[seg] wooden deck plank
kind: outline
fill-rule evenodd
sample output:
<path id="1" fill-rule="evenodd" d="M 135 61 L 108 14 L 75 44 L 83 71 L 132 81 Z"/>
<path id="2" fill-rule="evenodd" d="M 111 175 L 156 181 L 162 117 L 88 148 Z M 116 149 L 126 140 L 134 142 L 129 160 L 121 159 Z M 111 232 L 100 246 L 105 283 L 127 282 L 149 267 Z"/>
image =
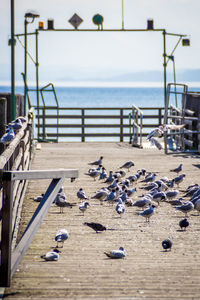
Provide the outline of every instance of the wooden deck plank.
<path id="1" fill-rule="evenodd" d="M 199 217 L 196 211 L 192 212 L 189 218 L 190 225 L 186 232 L 180 232 L 178 224 L 183 215 L 168 204 L 163 202 L 157 209 L 151 219 L 150 224 L 146 224 L 143 218 L 138 215 L 138 210 L 133 207 L 126 207 L 125 215 L 119 218 L 115 211 L 115 206 L 100 205 L 98 201 L 89 199 L 91 205 L 83 217 L 77 206 L 65 209 L 64 214 L 60 214 L 58 206 L 52 205 L 50 209 L 13 278 L 11 286 L 4 292 L 7 299 L 118 299 L 199 299 L 200 289 L 200 270 L 199 251 L 200 247 L 199 232 Z M 90 167 L 87 163 L 97 159 L 100 155 L 104 155 L 103 164 L 107 170 L 117 170 L 125 161 L 132 160 L 136 163 L 133 171 L 128 173 L 132 174 L 141 168 L 145 168 L 149 171 L 158 171 L 157 178 L 167 176 L 171 178 L 176 175 L 168 171 L 183 162 L 183 171 L 186 175 L 185 180 L 180 186 L 180 191 L 192 183 L 199 183 L 199 168 L 195 167 L 199 162 L 200 155 L 184 154 L 165 155 L 156 149 L 138 149 L 124 143 L 61 143 L 57 144 L 43 143 L 40 151 L 36 151 L 32 165 L 32 169 L 42 169 L 67 168 L 79 170 L 79 178 L 72 183 L 67 179 L 64 184 L 64 188 L 68 201 L 79 203 L 76 193 L 81 186 L 90 198 L 96 190 L 105 185 L 84 175 Z M 24 202 L 20 229 L 22 233 L 37 205 L 30 198 L 44 192 L 49 184 L 49 180 L 33 181 L 29 182 L 26 198 Z M 40 256 L 56 245 L 54 238 L 56 231 L 61 228 L 66 228 L 70 234 L 61 251 L 60 258 L 57 262 L 43 262 Z M 103 252 L 123 245 L 127 251 L 127 257 L 122 260 L 108 260 Z M 110 230 L 97 234 L 82 223 L 96 221 L 108 226 Z M 169 236 L 173 236 L 173 246 L 171 252 L 163 252 L 160 241 Z M 140 182 L 136 185 L 137 191 L 134 197 L 135 201 L 143 193 Z M 184 195 L 181 191 L 179 196 Z"/>

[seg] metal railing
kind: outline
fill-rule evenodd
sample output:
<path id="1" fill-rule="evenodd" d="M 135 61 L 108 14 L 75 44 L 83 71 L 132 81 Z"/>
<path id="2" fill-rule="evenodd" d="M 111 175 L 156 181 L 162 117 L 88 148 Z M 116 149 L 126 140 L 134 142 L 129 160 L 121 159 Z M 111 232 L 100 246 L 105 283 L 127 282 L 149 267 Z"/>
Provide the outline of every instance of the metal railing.
<path id="1" fill-rule="evenodd" d="M 132 111 L 129 115 L 129 125 L 130 129 L 129 131 L 130 139 L 129 143 L 133 145 L 134 146 L 142 147 L 142 142 L 143 124 L 143 112 L 138 108 L 134 105 L 132 105 Z"/>
<path id="2" fill-rule="evenodd" d="M 142 137 L 147 135 L 149 130 L 163 124 L 164 107 L 149 107 L 137 108 L 133 105 L 132 107 L 103 107 L 99 108 L 95 107 L 87 107 L 83 108 L 71 107 L 58 107 L 59 113 L 57 113 L 54 107 L 46 106 L 34 107 L 36 111 L 36 127 L 38 130 L 38 134 L 37 139 L 40 141 L 67 141 L 72 141 L 76 140 L 84 142 L 101 138 L 101 141 L 106 141 L 106 137 L 111 141 L 117 141 L 121 142 L 130 141 L 132 138 L 134 133 L 136 133 L 140 139 L 140 144 Z M 132 119 L 133 113 L 134 115 L 134 119 Z M 59 114 L 59 122 L 58 120 L 58 116 Z M 141 133 L 139 129 L 139 128 L 141 128 Z"/>
<path id="3" fill-rule="evenodd" d="M 1 205 L 0 216 L 0 228 L 1 236 L 0 247 L 1 251 L 0 272 L 0 287 L 6 287 L 10 286 L 10 280 L 34 236 L 42 221 L 47 213 L 50 206 L 64 182 L 64 178 L 69 178 L 73 179 L 78 177 L 78 171 L 73 169 L 71 170 L 41 170 L 39 171 L 29 170 L 30 165 L 33 152 L 33 114 L 31 109 L 21 129 L 16 134 L 14 139 L 6 148 L 0 156 L 0 196 L 2 200 L 0 200 Z M 18 235 L 18 230 L 23 200 L 27 185 L 28 180 L 37 180 L 40 179 L 52 179 L 52 180 L 41 202 L 34 213 L 30 221 L 20 239 Z"/>

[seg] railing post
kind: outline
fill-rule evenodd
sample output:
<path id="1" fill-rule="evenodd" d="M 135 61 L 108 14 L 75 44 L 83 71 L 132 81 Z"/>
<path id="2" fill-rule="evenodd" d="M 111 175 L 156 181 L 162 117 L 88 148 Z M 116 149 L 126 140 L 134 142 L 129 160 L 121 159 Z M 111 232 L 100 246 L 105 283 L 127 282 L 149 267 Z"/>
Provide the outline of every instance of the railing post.
<path id="1" fill-rule="evenodd" d="M 11 179 L 7 180 L 3 180 L 3 195 L 2 216 L 2 222 L 1 243 L 1 267 L 0 265 L 1 271 L 0 286 L 3 287 L 8 287 L 10 284 L 11 272 L 11 259 L 12 237 L 12 214 L 13 192 L 13 182 Z"/>
<path id="2" fill-rule="evenodd" d="M 47 139 L 46 138 L 46 121 L 45 108 L 43 108 L 42 111 L 43 125 L 43 140 Z"/>
<path id="3" fill-rule="evenodd" d="M 85 142 L 85 112 L 84 108 L 81 109 L 82 123 L 82 132 L 81 141 L 84 142 Z"/>
<path id="4" fill-rule="evenodd" d="M 7 99 L 5 98 L 0 98 L 0 138 L 2 137 L 5 132 L 7 121 Z M 4 149 L 4 146 L 1 142 L 0 144 L 0 154 L 3 153 Z"/>
<path id="5" fill-rule="evenodd" d="M 121 108 L 120 111 L 120 142 L 123 142 L 123 108 Z"/>
<path id="6" fill-rule="evenodd" d="M 159 127 L 162 123 L 162 108 L 158 108 L 159 112 L 158 110 L 158 115 Z"/>

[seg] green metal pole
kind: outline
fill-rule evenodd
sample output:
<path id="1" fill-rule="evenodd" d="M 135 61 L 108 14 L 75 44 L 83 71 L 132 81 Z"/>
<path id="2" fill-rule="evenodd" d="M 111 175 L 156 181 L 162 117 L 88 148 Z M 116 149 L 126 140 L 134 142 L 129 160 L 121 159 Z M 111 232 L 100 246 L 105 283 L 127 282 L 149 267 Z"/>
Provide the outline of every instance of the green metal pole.
<path id="1" fill-rule="evenodd" d="M 164 121 L 165 125 L 167 122 L 167 112 L 168 108 L 167 99 L 167 77 L 166 70 L 167 66 L 166 59 L 167 54 L 166 53 L 166 32 L 167 31 L 163 30 L 163 59 L 164 75 L 164 99 L 165 115 Z M 167 132 L 165 132 L 164 135 L 165 152 L 166 155 L 167 153 Z"/>
<path id="2" fill-rule="evenodd" d="M 35 63 L 36 69 L 36 92 L 37 102 L 37 106 L 38 122 L 38 134 L 37 138 L 39 139 L 40 129 L 40 121 L 39 116 L 40 112 L 39 107 L 39 70 L 38 53 L 38 35 L 39 33 L 37 29 L 35 33 L 36 35 L 36 65 Z"/>
<path id="3" fill-rule="evenodd" d="M 25 31 L 24 40 L 24 97 L 25 105 L 24 103 L 25 107 L 25 116 L 26 114 L 27 97 L 27 22 L 25 18 L 24 23 L 24 33 Z"/>
<path id="4" fill-rule="evenodd" d="M 163 56 L 164 62 L 163 60 L 164 74 L 164 105 L 166 109 L 167 103 L 167 77 L 166 72 L 167 74 L 166 70 L 167 66 L 166 59 L 167 54 L 166 53 L 166 32 L 167 31 L 163 30 Z"/>
<path id="5" fill-rule="evenodd" d="M 14 15 L 14 0 L 11 0 L 11 110 L 10 114 L 11 116 L 11 120 L 14 120 L 15 118 L 15 36 L 15 31 L 14 24 L 15 26 Z"/>
<path id="6" fill-rule="evenodd" d="M 122 0 L 122 30 L 124 30 L 124 0 Z"/>

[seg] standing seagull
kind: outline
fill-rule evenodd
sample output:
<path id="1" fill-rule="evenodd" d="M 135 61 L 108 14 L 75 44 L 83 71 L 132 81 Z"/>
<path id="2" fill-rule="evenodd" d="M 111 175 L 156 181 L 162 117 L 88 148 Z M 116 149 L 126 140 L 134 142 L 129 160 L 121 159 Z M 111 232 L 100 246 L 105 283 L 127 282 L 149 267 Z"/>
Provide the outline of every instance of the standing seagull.
<path id="1" fill-rule="evenodd" d="M 56 232 L 55 240 L 57 243 L 57 248 L 59 247 L 58 244 L 58 243 L 62 243 L 62 246 L 60 247 L 63 247 L 64 241 L 68 239 L 69 236 L 67 230 L 65 229 L 61 229 L 59 230 L 58 230 L 57 234 Z"/>
<path id="2" fill-rule="evenodd" d="M 63 213 L 64 211 L 64 207 L 68 207 L 72 208 L 72 206 L 76 205 L 75 203 L 71 204 L 72 203 L 67 202 L 66 195 L 63 193 L 58 193 L 54 201 L 55 204 L 59 207 L 60 207 L 60 213 Z"/>
<path id="3" fill-rule="evenodd" d="M 174 169 L 171 169 L 170 172 L 174 172 L 178 174 L 178 173 L 182 171 L 182 165 L 183 167 L 182 162 L 179 166 Z"/>
<path id="4" fill-rule="evenodd" d="M 154 210 L 155 206 L 154 205 L 150 205 L 149 208 L 145 209 L 144 211 L 139 213 L 139 215 L 145 217 L 146 218 L 146 222 L 150 222 L 150 217 L 154 214 Z"/>
<path id="5" fill-rule="evenodd" d="M 129 161 L 127 162 L 120 167 L 120 168 L 124 168 L 128 169 L 128 172 L 129 170 L 133 165 L 134 167 L 134 162 L 133 161 Z"/>
<path id="6" fill-rule="evenodd" d="M 102 165 L 103 156 L 99 156 L 101 157 L 97 160 L 93 162 L 87 164 L 92 165 Z"/>
<path id="7" fill-rule="evenodd" d="M 82 188 L 80 188 L 77 193 L 77 196 L 79 200 L 87 200 L 88 199 L 85 194 L 85 193 Z"/>
<path id="8" fill-rule="evenodd" d="M 80 212 L 81 210 L 84 216 L 84 213 L 86 210 L 89 205 L 90 207 L 89 202 L 85 201 L 86 202 L 80 203 L 79 208 Z"/>
<path id="9" fill-rule="evenodd" d="M 190 201 L 188 201 L 183 204 L 183 205 L 175 207 L 176 210 L 180 210 L 181 212 L 185 213 L 185 217 L 187 216 L 188 212 L 189 212 L 194 209 L 194 204 Z"/>
<path id="10" fill-rule="evenodd" d="M 121 216 L 125 211 L 125 207 L 123 203 L 121 198 L 119 198 L 118 203 L 116 207 L 116 211 L 120 216 L 121 218 Z"/>

